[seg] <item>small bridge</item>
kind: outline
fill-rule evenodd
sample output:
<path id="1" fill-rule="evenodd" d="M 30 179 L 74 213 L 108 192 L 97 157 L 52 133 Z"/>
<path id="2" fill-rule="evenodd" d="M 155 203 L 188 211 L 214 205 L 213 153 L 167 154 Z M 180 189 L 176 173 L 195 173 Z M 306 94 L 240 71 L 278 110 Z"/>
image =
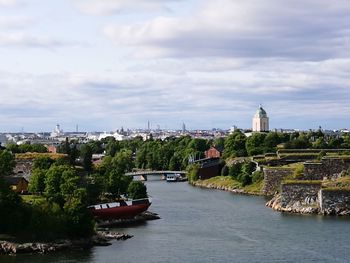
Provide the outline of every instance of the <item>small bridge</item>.
<path id="1" fill-rule="evenodd" d="M 125 176 L 135 177 L 136 176 L 140 176 L 142 180 L 148 181 L 147 180 L 147 176 L 150 175 L 158 175 L 165 179 L 167 174 L 179 174 L 184 175 L 187 173 L 184 171 L 155 171 L 146 170 L 142 171 L 138 171 L 125 173 Z"/>

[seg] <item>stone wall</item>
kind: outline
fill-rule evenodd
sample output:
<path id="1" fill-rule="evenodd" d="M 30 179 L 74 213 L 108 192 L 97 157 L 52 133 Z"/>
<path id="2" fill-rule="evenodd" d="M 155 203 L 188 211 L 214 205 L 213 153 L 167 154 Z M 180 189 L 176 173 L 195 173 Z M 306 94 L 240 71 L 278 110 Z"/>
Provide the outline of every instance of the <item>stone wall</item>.
<path id="1" fill-rule="evenodd" d="M 262 191 L 265 195 L 272 195 L 277 192 L 280 188 L 280 187 L 282 180 L 288 176 L 290 176 L 294 173 L 292 169 L 284 168 L 286 169 L 278 168 L 265 168 L 263 169 L 264 177 L 264 183 Z"/>
<path id="2" fill-rule="evenodd" d="M 323 189 L 319 191 L 318 197 L 319 203 L 320 213 L 330 215 L 349 215 L 350 213 L 350 190 L 348 189 Z"/>
<path id="3" fill-rule="evenodd" d="M 33 163 L 33 160 L 31 159 L 17 159 L 15 160 L 16 164 L 14 168 L 14 174 L 18 175 L 22 175 L 26 177 L 28 177 L 30 176 Z"/>
<path id="4" fill-rule="evenodd" d="M 350 157 L 344 158 L 346 157 L 342 158 L 322 158 L 322 162 L 325 166 L 325 169 L 327 173 L 327 177 L 330 178 L 339 177 L 340 173 L 343 171 L 347 170 L 350 166 Z"/>
<path id="5" fill-rule="evenodd" d="M 323 163 L 319 162 L 315 162 L 311 163 L 307 162 L 303 164 L 305 165 L 304 166 L 303 175 L 298 178 L 298 179 L 303 180 L 323 180 L 324 177 L 328 174 L 325 170 L 325 166 Z"/>
<path id="6" fill-rule="evenodd" d="M 296 205 L 301 206 L 306 205 L 304 206 L 309 206 L 315 204 L 316 206 L 318 199 L 318 192 L 321 188 L 321 182 L 309 182 L 305 183 L 299 182 L 291 183 L 282 184 L 281 191 L 281 204 L 282 208 L 286 208 L 290 206 L 294 206 Z"/>
<path id="7" fill-rule="evenodd" d="M 323 180 L 323 178 L 338 178 L 342 171 L 343 171 L 348 169 L 350 165 L 350 158 L 348 157 L 344 157 L 335 158 L 325 157 L 318 163 L 307 163 L 309 162 L 304 163 L 304 171 L 303 176 L 299 179 L 306 180 Z"/>

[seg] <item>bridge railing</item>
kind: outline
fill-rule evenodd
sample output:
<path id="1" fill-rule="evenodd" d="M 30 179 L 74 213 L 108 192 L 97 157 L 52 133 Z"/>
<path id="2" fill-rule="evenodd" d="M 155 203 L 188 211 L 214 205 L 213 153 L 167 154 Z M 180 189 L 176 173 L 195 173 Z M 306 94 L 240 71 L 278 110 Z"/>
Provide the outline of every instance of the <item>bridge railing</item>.
<path id="1" fill-rule="evenodd" d="M 133 172 L 125 173 L 125 176 L 133 176 L 150 175 L 157 175 L 174 174 L 186 174 L 186 172 L 184 171 L 136 171 L 138 172 Z"/>

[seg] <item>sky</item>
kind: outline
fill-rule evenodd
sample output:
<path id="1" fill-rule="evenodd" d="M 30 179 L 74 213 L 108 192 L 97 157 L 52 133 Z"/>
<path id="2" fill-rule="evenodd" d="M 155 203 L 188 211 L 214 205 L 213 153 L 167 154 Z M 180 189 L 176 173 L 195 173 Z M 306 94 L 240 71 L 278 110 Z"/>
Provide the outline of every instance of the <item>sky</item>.
<path id="1" fill-rule="evenodd" d="M 58 122 L 65 131 L 74 131 L 77 124 L 82 131 L 110 131 L 122 128 L 146 128 L 149 120 L 153 128 L 181 129 L 183 121 L 188 129 L 229 128 L 234 125 L 243 128 L 250 128 L 252 117 L 261 103 L 270 117 L 270 128 L 316 129 L 320 126 L 327 129 L 350 128 L 350 2 L 346 0 L 296 0 L 292 1 L 270 0 L 94 0 L 0 0 L 0 132 L 35 131 L 51 131 Z"/>

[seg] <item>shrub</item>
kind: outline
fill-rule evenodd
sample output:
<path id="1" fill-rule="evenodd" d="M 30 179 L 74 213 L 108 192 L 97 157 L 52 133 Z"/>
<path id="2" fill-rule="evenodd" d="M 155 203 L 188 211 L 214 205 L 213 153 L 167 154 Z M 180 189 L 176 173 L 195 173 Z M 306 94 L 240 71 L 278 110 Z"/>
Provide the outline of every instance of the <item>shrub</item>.
<path id="1" fill-rule="evenodd" d="M 199 180 L 198 179 L 199 165 L 197 164 L 192 164 L 187 167 L 187 174 L 189 183 Z"/>
<path id="2" fill-rule="evenodd" d="M 228 176 L 229 174 L 229 169 L 226 165 L 222 167 L 224 168 L 221 169 L 221 175 L 224 176 Z"/>
<path id="3" fill-rule="evenodd" d="M 262 181 L 264 178 L 263 172 L 261 171 L 257 171 L 253 173 L 252 178 L 252 182 L 254 183 Z"/>
<path id="4" fill-rule="evenodd" d="M 147 189 L 144 183 L 140 181 L 133 181 L 129 184 L 128 188 L 127 193 L 128 191 L 128 196 L 132 199 L 139 199 L 146 198 L 148 197 L 147 193 Z"/>
<path id="5" fill-rule="evenodd" d="M 304 168 L 304 165 L 302 164 L 298 164 L 300 165 L 296 165 L 293 173 L 293 177 L 296 179 L 300 178 L 302 176 Z"/>

